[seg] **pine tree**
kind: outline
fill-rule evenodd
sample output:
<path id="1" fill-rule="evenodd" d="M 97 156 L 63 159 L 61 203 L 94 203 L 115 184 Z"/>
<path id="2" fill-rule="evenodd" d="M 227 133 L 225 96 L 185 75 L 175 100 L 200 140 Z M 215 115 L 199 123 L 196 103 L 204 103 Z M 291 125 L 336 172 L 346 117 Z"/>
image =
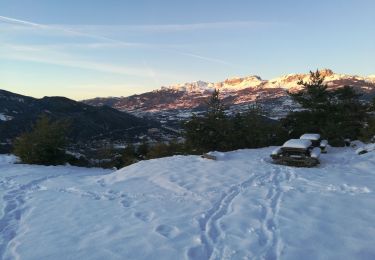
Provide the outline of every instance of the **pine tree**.
<path id="1" fill-rule="evenodd" d="M 301 91 L 294 93 L 289 92 L 289 95 L 298 103 L 304 108 L 311 111 L 326 110 L 330 102 L 330 95 L 327 89 L 327 85 L 324 82 L 325 77 L 320 74 L 319 69 L 315 72 L 310 71 L 310 76 L 309 81 L 305 82 L 301 79 L 297 84 L 303 87 Z"/>
<path id="2" fill-rule="evenodd" d="M 185 128 L 185 136 L 187 144 L 195 148 L 195 150 L 203 152 L 213 150 L 229 150 L 228 140 L 230 133 L 230 124 L 228 119 L 224 112 L 225 108 L 219 96 L 219 91 L 215 90 L 212 94 L 207 103 L 207 108 L 206 113 L 201 117 L 196 116 L 198 115 L 193 115 L 190 121 L 186 123 Z"/>
<path id="3" fill-rule="evenodd" d="M 334 109 L 329 116 L 329 120 L 335 121 L 338 123 L 336 131 L 340 133 L 344 138 L 355 139 L 359 137 L 361 129 L 362 129 L 367 118 L 366 107 L 361 103 L 359 99 L 361 95 L 355 92 L 353 88 L 349 86 L 345 86 L 333 91 L 333 102 Z"/>
<path id="4" fill-rule="evenodd" d="M 256 148 L 263 147 L 271 145 L 277 145 L 285 141 L 286 137 L 285 132 L 282 127 L 279 123 L 271 120 L 264 116 L 266 113 L 258 103 L 249 106 L 247 111 L 241 114 L 238 114 L 232 119 L 233 123 L 232 135 L 233 135 L 232 139 L 234 143 L 233 149 L 250 148 Z"/>
<path id="5" fill-rule="evenodd" d="M 122 154 L 122 161 L 125 167 L 126 166 L 127 166 L 134 163 L 138 161 L 137 156 L 136 150 L 133 144 L 128 144 L 124 150 Z"/>
<path id="6" fill-rule="evenodd" d="M 367 121 L 362 130 L 361 131 L 361 139 L 367 142 L 369 141 L 371 142 L 375 142 L 375 96 L 372 100 L 372 101 L 368 106 L 367 117 Z"/>
<path id="7" fill-rule="evenodd" d="M 25 163 L 34 164 L 54 165 L 64 163 L 66 157 L 65 152 L 65 148 L 67 144 L 67 140 L 66 136 L 69 125 L 69 122 L 65 121 L 57 121 L 53 122 L 45 115 L 40 118 L 37 121 L 30 132 L 21 135 L 14 141 L 14 154 L 20 157 L 21 161 Z"/>
<path id="8" fill-rule="evenodd" d="M 299 83 L 303 88 L 296 93 L 289 93 L 293 100 L 300 104 L 304 110 L 290 114 L 283 121 L 284 126 L 288 128 L 292 137 L 297 137 L 302 134 L 308 132 L 316 132 L 322 134 L 324 138 L 329 139 L 330 143 L 334 145 L 343 145 L 346 138 L 353 139 L 358 138 L 362 127 L 366 117 L 364 106 L 360 103 L 358 94 L 349 86 L 347 86 L 333 90 L 328 90 L 326 84 L 324 84 L 324 75 L 323 77 L 318 70 L 315 72 L 310 72 L 310 79 L 308 82 L 300 81 Z"/>
<path id="9" fill-rule="evenodd" d="M 224 106 L 219 96 L 219 90 L 215 89 L 208 101 L 207 104 L 208 108 L 207 109 L 207 117 L 215 119 L 220 119 L 225 118 L 224 107 Z"/>
<path id="10" fill-rule="evenodd" d="M 140 159 L 146 159 L 150 148 L 148 143 L 145 141 L 143 141 L 141 145 L 138 146 L 137 150 L 137 154 Z"/>

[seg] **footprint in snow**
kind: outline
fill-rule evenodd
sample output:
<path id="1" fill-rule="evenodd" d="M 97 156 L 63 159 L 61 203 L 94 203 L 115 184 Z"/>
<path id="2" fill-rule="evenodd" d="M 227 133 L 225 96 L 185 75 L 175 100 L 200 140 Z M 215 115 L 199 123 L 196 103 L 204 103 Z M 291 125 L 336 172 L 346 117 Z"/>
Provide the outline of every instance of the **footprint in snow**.
<path id="1" fill-rule="evenodd" d="M 144 222 L 149 222 L 153 219 L 154 215 L 154 213 L 152 212 L 135 212 L 134 215 L 136 218 Z"/>
<path id="2" fill-rule="evenodd" d="M 187 258 L 192 260 L 197 259 L 209 259 L 209 253 L 207 249 L 207 248 L 202 245 L 198 245 L 198 246 L 190 248 L 187 252 Z"/>
<path id="3" fill-rule="evenodd" d="M 125 208 L 131 207 L 133 203 L 133 202 L 130 198 L 126 198 L 120 201 L 121 205 Z"/>
<path id="4" fill-rule="evenodd" d="M 102 179 L 101 179 L 96 182 L 102 187 L 106 187 L 105 181 Z"/>
<path id="5" fill-rule="evenodd" d="M 156 227 L 155 231 L 161 235 L 167 238 L 173 238 L 177 236 L 179 232 L 178 228 L 171 226 L 163 224 Z"/>

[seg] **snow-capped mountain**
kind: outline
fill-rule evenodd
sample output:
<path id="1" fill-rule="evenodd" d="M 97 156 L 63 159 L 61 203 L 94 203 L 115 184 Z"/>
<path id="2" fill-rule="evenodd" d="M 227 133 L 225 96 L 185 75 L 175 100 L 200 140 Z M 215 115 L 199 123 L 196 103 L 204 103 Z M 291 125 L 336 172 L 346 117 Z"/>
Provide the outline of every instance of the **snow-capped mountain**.
<path id="1" fill-rule="evenodd" d="M 224 81 L 215 83 L 211 82 L 199 81 L 189 83 L 177 84 L 169 86 L 162 86 L 160 90 L 171 90 L 192 93 L 204 93 L 208 92 L 211 93 L 215 88 L 225 93 L 238 91 L 249 88 L 261 88 L 265 89 L 270 88 L 282 88 L 288 90 L 301 87 L 297 84 L 299 80 L 309 81 L 309 74 L 289 74 L 280 77 L 268 80 L 264 80 L 259 76 L 255 75 L 246 77 L 237 77 L 225 79 Z M 340 74 L 335 73 L 331 70 L 326 69 L 319 71 L 325 78 L 325 83 L 333 87 L 338 87 L 343 85 L 364 86 L 375 83 L 375 75 L 370 75 L 366 77 L 354 75 Z"/>
<path id="2" fill-rule="evenodd" d="M 234 91 L 238 91 L 247 88 L 252 87 L 256 87 L 260 85 L 265 82 L 258 76 L 248 76 L 250 77 L 239 78 L 241 77 L 229 78 L 222 82 L 215 83 L 200 81 L 190 83 L 178 84 L 166 87 L 164 86 L 160 88 L 163 90 L 173 90 L 194 93 L 200 93 L 211 92 L 215 89 L 219 89 L 221 91 L 229 92 Z"/>
<path id="3" fill-rule="evenodd" d="M 215 88 L 219 90 L 225 104 L 229 107 L 232 112 L 248 106 L 251 102 L 258 101 L 272 117 L 279 117 L 284 116 L 287 112 L 296 108 L 296 106 L 288 96 L 287 91 L 291 91 L 301 88 L 298 84 L 299 80 L 309 81 L 309 74 L 290 74 L 269 80 L 265 80 L 258 76 L 230 78 L 218 83 L 199 81 L 169 86 L 164 86 L 156 90 L 138 95 L 123 97 L 98 98 L 82 101 L 88 104 L 96 106 L 107 105 L 122 111 L 126 111 L 138 114 L 152 113 L 157 116 L 161 120 L 179 117 L 185 117 L 193 110 L 198 110 L 204 106 L 207 99 Z M 346 85 L 353 86 L 358 92 L 363 94 L 362 98 L 368 100 L 375 95 L 375 75 L 367 76 L 360 76 L 334 73 L 332 70 L 325 69 L 320 71 L 325 77 L 325 83 L 331 88 L 337 88 Z"/>

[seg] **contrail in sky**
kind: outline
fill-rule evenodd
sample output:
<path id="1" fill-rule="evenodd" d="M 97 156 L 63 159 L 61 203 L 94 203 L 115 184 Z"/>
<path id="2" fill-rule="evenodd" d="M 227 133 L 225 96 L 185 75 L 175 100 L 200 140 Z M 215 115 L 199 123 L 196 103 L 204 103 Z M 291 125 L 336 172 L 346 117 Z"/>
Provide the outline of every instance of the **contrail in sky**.
<path id="1" fill-rule="evenodd" d="M 46 27 L 40 24 L 30 22 L 16 19 L 2 16 L 0 16 L 0 21 L 7 22 L 5 23 L 20 24 L 30 26 L 42 28 L 44 27 Z"/>
<path id="2" fill-rule="evenodd" d="M 111 38 L 101 36 L 85 33 L 78 31 L 56 26 L 41 24 L 28 21 L 21 20 L 8 17 L 0 16 L 0 21 L 1 21 L 12 24 L 17 24 L 29 26 L 36 28 L 42 29 L 57 30 L 70 34 L 75 35 L 88 37 L 101 40 L 109 41 L 121 44 L 121 43 L 126 44 L 125 42 L 116 40 Z"/>
<path id="3" fill-rule="evenodd" d="M 82 32 L 58 26 L 41 24 L 23 20 L 2 16 L 0 16 L 0 21 L 11 24 L 16 24 L 28 26 L 33 27 L 39 29 L 52 30 L 56 30 L 64 32 L 73 35 L 81 36 L 99 40 L 107 41 L 121 45 L 129 46 L 129 43 L 111 38 Z M 182 55 L 192 57 L 197 59 L 216 63 L 221 64 L 232 66 L 232 64 L 222 60 L 204 56 L 192 53 L 181 51 L 174 49 L 173 50 L 165 48 L 158 48 L 165 51 L 177 53 Z"/>

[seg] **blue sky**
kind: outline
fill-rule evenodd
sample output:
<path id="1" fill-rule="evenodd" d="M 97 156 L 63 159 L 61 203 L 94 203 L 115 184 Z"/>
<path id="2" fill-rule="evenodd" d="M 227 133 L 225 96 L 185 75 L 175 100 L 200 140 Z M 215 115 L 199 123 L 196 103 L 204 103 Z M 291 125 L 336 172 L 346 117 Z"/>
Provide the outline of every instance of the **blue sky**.
<path id="1" fill-rule="evenodd" d="M 58 95 L 79 99 L 101 96 L 125 96 L 152 90 L 164 85 L 200 80 L 218 81 L 235 76 L 257 75 L 267 79 L 291 73 L 303 73 L 315 68 L 330 68 L 337 72 L 362 75 L 375 74 L 375 0 L 320 0 L 312 1 L 302 0 L 224 1 L 140 0 L 136 1 L 126 0 L 0 0 L 0 88 L 27 95 L 38 97 Z"/>

